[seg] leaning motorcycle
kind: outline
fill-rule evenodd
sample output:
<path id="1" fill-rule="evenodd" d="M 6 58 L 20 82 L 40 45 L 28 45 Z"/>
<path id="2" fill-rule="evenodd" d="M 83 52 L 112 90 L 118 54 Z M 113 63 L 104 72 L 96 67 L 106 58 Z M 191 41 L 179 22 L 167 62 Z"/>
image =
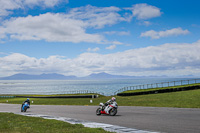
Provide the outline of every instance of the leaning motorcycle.
<path id="1" fill-rule="evenodd" d="M 21 108 L 21 112 L 26 112 L 27 110 L 30 106 L 28 103 L 29 102 L 24 102 L 26 103 L 22 104 Z"/>
<path id="2" fill-rule="evenodd" d="M 98 107 L 96 111 L 96 115 L 107 114 L 108 115 L 115 116 L 117 113 L 118 106 L 116 102 L 114 102 L 110 104 L 105 107 L 103 103 L 100 103 L 99 106 L 101 107 Z"/>

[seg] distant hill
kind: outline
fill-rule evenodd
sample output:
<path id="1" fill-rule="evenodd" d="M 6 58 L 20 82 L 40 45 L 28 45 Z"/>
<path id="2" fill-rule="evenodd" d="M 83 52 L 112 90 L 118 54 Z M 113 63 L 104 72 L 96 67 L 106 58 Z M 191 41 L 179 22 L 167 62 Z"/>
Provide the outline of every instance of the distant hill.
<path id="1" fill-rule="evenodd" d="M 90 79 L 124 79 L 137 78 L 134 76 L 129 76 L 117 75 L 113 75 L 103 72 L 102 73 L 92 74 L 88 76 L 87 76 L 83 78 Z"/>
<path id="2" fill-rule="evenodd" d="M 49 79 L 53 79 L 60 80 L 64 79 L 62 80 L 67 79 L 75 79 L 78 77 L 74 76 L 66 76 L 59 74 L 54 73 L 50 74 L 46 74 L 36 75 L 20 74 L 16 74 L 11 76 L 0 78 L 2 80 L 36 80 Z"/>
<path id="3" fill-rule="evenodd" d="M 24 74 L 21 73 L 6 77 L 4 77 L 0 78 L 0 80 L 75 80 L 88 79 L 92 80 L 93 79 L 126 79 L 143 78 L 152 78 L 157 76 L 151 76 L 147 77 L 143 76 L 131 76 L 117 75 L 113 75 L 103 72 L 101 73 L 94 73 L 84 77 L 68 76 L 67 76 L 60 74 L 53 73 L 49 74 L 34 75 Z M 163 77 L 167 77 L 165 76 L 160 76 Z"/>

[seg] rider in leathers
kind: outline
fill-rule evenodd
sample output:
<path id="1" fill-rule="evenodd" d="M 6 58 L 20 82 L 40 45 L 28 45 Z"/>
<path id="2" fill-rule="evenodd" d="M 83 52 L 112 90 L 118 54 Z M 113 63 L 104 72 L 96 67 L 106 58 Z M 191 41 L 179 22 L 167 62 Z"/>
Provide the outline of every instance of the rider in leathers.
<path id="1" fill-rule="evenodd" d="M 28 97 L 27 100 L 22 103 L 22 108 L 23 106 L 26 102 L 29 104 L 29 109 L 30 107 L 30 101 Z"/>
<path id="2" fill-rule="evenodd" d="M 108 115 L 109 113 L 109 112 L 108 106 L 109 108 L 108 104 L 109 105 L 116 101 L 116 99 L 117 98 L 113 97 L 111 99 L 107 101 L 104 105 L 105 111 Z"/>

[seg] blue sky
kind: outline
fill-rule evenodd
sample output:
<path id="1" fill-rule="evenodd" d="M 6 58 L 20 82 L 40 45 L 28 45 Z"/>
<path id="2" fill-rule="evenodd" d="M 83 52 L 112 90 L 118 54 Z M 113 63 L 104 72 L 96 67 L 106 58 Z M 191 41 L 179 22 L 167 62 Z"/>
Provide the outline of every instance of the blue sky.
<path id="1" fill-rule="evenodd" d="M 154 75 L 159 76 L 163 75 L 172 76 L 193 75 L 198 77 L 200 73 L 200 54 L 199 50 L 200 46 L 200 7 L 199 9 L 200 2 L 196 0 L 187 0 L 183 1 L 175 0 L 162 1 L 148 0 L 103 0 L 101 1 L 95 0 L 7 0 L 0 0 L 0 74 L 2 77 L 18 73 L 34 74 L 49 73 L 57 73 L 67 75 L 85 76 L 93 73 L 106 72 L 111 74 L 141 76 L 147 76 Z"/>

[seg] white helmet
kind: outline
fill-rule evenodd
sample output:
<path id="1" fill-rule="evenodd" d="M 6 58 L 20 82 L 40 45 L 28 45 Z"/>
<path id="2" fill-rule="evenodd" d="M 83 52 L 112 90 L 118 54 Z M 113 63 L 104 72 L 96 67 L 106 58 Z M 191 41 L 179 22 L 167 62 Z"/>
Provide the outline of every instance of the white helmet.
<path id="1" fill-rule="evenodd" d="M 111 100 L 113 101 L 116 101 L 116 98 L 114 97 L 113 96 Z"/>

